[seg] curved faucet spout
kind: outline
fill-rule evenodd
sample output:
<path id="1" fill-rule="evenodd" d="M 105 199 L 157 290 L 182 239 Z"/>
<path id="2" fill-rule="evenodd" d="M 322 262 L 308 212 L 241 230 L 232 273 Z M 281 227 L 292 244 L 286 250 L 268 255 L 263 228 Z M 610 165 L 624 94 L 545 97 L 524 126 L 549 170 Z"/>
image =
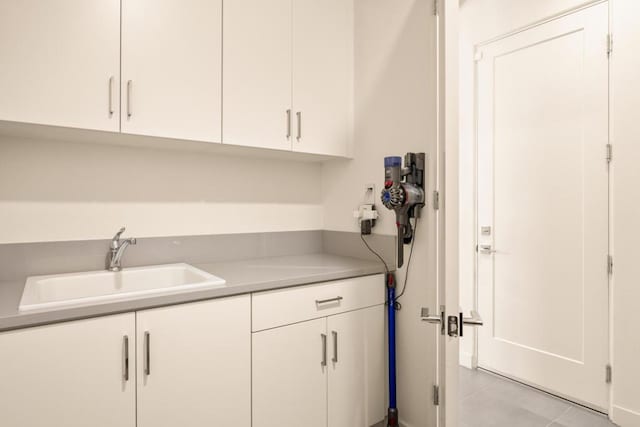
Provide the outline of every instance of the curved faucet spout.
<path id="1" fill-rule="evenodd" d="M 123 255 L 125 251 L 129 245 L 135 245 L 138 241 L 134 238 L 130 238 L 122 240 L 121 241 L 120 237 L 125 230 L 124 226 L 119 231 L 112 240 L 110 245 L 110 249 L 108 257 L 107 270 L 114 272 L 121 271 L 121 262 Z"/>

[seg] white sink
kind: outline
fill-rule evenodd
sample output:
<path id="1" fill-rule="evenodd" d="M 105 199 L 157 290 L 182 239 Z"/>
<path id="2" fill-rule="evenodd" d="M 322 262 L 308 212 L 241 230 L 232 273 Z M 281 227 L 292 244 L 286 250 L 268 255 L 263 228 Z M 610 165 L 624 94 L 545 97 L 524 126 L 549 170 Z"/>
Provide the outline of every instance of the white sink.
<path id="1" fill-rule="evenodd" d="M 128 299 L 134 297 L 172 294 L 186 291 L 222 287 L 226 284 L 225 280 L 186 264 L 170 264 L 166 265 L 132 268 L 126 268 L 119 272 L 99 271 L 29 277 L 26 282 L 19 308 L 20 312 L 36 310 L 75 307 L 90 305 L 104 302 Z"/>

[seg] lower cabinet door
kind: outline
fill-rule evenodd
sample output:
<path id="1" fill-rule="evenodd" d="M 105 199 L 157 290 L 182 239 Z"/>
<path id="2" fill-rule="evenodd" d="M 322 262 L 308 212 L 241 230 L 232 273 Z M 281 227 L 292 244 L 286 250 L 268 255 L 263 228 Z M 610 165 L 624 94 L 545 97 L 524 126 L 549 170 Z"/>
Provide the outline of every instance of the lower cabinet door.
<path id="1" fill-rule="evenodd" d="M 329 353 L 328 398 L 328 427 L 369 427 L 383 420 L 385 416 L 385 339 L 384 306 L 380 305 L 333 316 L 328 317 Z"/>
<path id="2" fill-rule="evenodd" d="M 328 338 L 326 334 L 326 318 L 314 320 L 253 333 L 253 427 L 327 427 L 327 396 Z"/>
<path id="3" fill-rule="evenodd" d="M 250 297 L 247 295 L 147 310 L 137 313 L 137 427 L 193 427 L 218 426 L 251 427 L 251 352 Z"/>
<path id="4" fill-rule="evenodd" d="M 135 377 L 133 369 L 135 358 L 135 316 L 131 313 L 5 332 L 0 334 L 0 425 L 9 427 L 31 427 L 40 426 L 63 427 L 135 427 Z M 129 351 L 129 366 L 131 370 L 127 378 L 127 346 Z"/>

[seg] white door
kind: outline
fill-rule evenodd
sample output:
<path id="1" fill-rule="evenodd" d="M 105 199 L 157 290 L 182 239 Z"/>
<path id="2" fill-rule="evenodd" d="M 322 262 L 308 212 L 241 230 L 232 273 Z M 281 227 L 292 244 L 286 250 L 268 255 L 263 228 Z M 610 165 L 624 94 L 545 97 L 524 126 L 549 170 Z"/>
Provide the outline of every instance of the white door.
<path id="1" fill-rule="evenodd" d="M 0 120 L 24 122 L 109 131 L 119 131 L 120 20 L 120 0 L 5 0 L 0 3 L 0 90 Z"/>
<path id="2" fill-rule="evenodd" d="M 198 427 L 208 425 L 251 427 L 251 377 L 250 296 L 241 296 L 141 311 L 137 313 L 137 427 Z"/>
<path id="3" fill-rule="evenodd" d="M 328 427 L 369 427 L 383 420 L 386 414 L 385 399 L 386 380 L 385 373 L 385 315 L 384 306 L 377 306 L 328 317 L 329 352 L 328 399 Z"/>
<path id="4" fill-rule="evenodd" d="M 329 362 L 327 328 L 327 318 L 323 318 L 258 332 L 253 334 L 252 387 L 253 427 L 327 427 L 327 371 Z"/>
<path id="5" fill-rule="evenodd" d="M 229 144 L 291 150 L 292 129 L 291 92 L 292 4 L 291 0 L 235 0 L 224 3 L 224 81 L 223 100 L 224 108 L 223 143 Z"/>
<path id="6" fill-rule="evenodd" d="M 478 48 L 482 58 L 478 63 L 478 244 L 479 311 L 485 315 L 485 326 L 479 330 L 479 365 L 601 410 L 608 408 L 608 388 L 605 382 L 605 370 L 608 360 L 608 168 L 606 160 L 606 145 L 608 141 L 608 58 L 607 54 L 608 4 L 602 3 Z"/>
<path id="7" fill-rule="evenodd" d="M 294 151 L 332 155 L 346 156 L 351 135 L 353 95 L 353 39 L 354 23 L 353 0 L 293 0 L 293 107 L 295 115 L 293 146 Z"/>
<path id="8" fill-rule="evenodd" d="M 221 142 L 221 111 L 222 37 L 222 0 L 122 0 L 122 132 L 126 133 L 212 142 Z"/>
<path id="9" fill-rule="evenodd" d="M 15 427 L 54 426 L 77 427 L 136 427 L 135 388 L 135 318 L 133 314 L 119 315 L 11 331 L 0 333 L 0 425 Z M 127 359 L 129 370 L 127 377 Z"/>

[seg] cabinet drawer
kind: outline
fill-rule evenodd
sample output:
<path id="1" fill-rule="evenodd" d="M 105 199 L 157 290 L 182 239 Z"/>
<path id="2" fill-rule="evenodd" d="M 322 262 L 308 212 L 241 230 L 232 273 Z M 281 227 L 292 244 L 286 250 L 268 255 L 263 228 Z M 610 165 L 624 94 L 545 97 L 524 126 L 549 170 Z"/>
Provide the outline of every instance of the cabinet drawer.
<path id="1" fill-rule="evenodd" d="M 252 331 L 256 332 L 262 330 L 331 315 L 385 303 L 385 289 L 384 274 L 375 275 L 280 290 L 270 291 L 253 294 L 252 301 Z"/>

